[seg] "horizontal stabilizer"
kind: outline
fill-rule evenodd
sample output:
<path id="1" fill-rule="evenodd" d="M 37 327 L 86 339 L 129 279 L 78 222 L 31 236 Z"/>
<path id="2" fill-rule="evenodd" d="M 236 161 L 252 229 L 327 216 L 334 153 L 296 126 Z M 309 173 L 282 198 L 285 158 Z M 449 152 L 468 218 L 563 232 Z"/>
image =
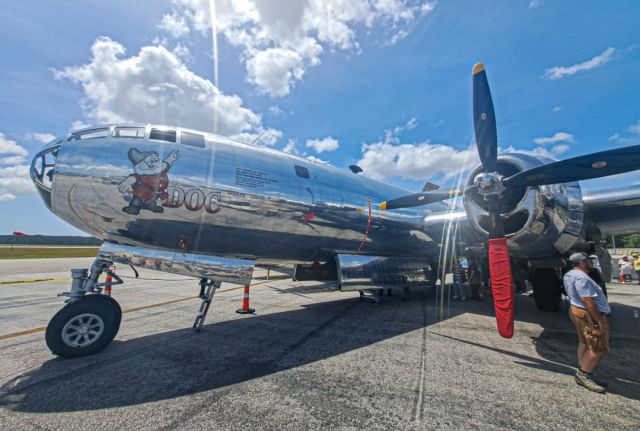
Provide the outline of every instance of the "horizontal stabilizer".
<path id="1" fill-rule="evenodd" d="M 428 181 L 427 181 L 423 187 L 422 190 L 424 192 L 429 191 L 436 190 L 440 188 L 440 186 L 435 184 Z"/>

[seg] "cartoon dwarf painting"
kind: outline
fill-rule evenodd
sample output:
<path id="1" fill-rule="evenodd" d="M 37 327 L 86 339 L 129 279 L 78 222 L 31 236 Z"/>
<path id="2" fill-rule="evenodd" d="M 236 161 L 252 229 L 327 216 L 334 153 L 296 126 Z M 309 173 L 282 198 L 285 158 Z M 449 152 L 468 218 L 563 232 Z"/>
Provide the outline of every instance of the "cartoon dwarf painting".
<path id="1" fill-rule="evenodd" d="M 128 152 L 128 157 L 134 168 L 134 173 L 123 180 L 118 186 L 119 191 L 124 194 L 131 193 L 133 196 L 128 206 L 121 208 L 123 212 L 134 215 L 139 214 L 141 209 L 145 209 L 155 213 L 162 213 L 165 209 L 157 203 L 158 199 L 162 200 L 166 200 L 168 196 L 167 191 L 169 183 L 168 172 L 175 161 L 180 158 L 179 151 L 175 150 L 170 153 L 163 162 L 160 158 L 159 154 L 154 151 L 140 151 L 135 148 L 131 148 Z"/>

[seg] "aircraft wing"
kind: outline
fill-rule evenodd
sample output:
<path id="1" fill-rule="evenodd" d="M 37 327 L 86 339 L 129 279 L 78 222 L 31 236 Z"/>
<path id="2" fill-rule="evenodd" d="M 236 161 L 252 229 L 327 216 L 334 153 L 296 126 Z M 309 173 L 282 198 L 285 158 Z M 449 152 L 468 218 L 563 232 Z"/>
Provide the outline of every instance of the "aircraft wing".
<path id="1" fill-rule="evenodd" d="M 595 224 L 600 230 L 602 234 L 609 235 L 620 235 L 636 233 L 640 230 L 640 184 L 624 187 L 589 191 L 583 190 L 583 199 L 587 218 Z"/>

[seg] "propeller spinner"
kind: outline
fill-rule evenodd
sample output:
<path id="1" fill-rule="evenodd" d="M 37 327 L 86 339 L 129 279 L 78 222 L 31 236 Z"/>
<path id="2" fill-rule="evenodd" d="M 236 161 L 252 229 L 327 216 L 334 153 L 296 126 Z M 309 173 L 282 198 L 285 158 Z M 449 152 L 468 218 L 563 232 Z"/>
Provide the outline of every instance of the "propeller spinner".
<path id="1" fill-rule="evenodd" d="M 416 193 L 383 202 L 380 206 L 382 210 L 387 210 L 424 205 L 448 199 L 475 189 L 488 202 L 489 224 L 488 252 L 490 276 L 498 331 L 502 337 L 511 338 L 514 332 L 514 297 L 510 259 L 500 211 L 499 199 L 507 191 L 512 188 L 571 182 L 608 176 L 640 169 L 640 145 L 633 146 L 595 153 L 552 163 L 517 173 L 506 178 L 496 171 L 497 161 L 497 134 L 494 108 L 485 69 L 482 64 L 475 64 L 472 69 L 473 83 L 473 115 L 476 143 L 483 171 L 474 178 L 473 185 L 466 188 L 459 188 Z"/>

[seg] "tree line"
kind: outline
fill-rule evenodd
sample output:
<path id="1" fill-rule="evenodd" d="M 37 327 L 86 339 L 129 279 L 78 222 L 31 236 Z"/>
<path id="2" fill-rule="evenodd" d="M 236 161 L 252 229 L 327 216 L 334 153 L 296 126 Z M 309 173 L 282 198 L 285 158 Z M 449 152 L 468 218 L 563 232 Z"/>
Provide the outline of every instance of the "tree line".
<path id="1" fill-rule="evenodd" d="M 103 241 L 95 237 L 75 236 L 36 235 L 27 235 L 23 236 L 9 235 L 0 235 L 0 244 L 27 245 L 63 245 L 86 246 L 100 246 Z"/>
<path id="2" fill-rule="evenodd" d="M 640 248 L 640 234 L 631 234 L 629 235 L 622 235 L 613 237 L 609 235 L 610 236 L 603 236 L 600 242 L 601 245 L 606 248 Z"/>

